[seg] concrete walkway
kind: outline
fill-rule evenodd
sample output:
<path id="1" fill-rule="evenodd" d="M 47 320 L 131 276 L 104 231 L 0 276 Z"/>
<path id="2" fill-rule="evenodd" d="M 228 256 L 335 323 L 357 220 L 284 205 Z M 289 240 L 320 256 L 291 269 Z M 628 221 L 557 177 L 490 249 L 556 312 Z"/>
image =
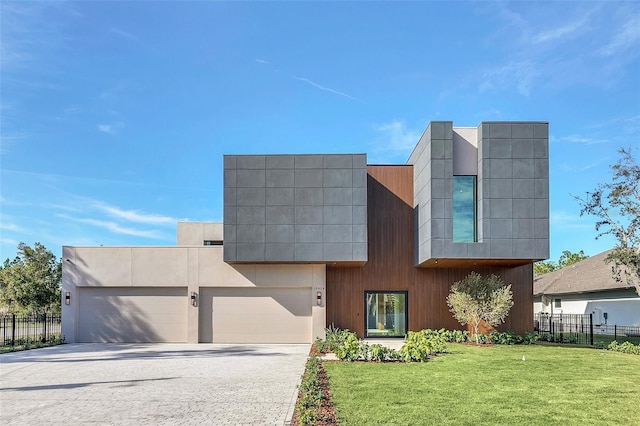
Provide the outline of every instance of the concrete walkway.
<path id="1" fill-rule="evenodd" d="M 300 380 L 310 345 L 130 344 L 69 344 L 54 347 L 0 355 L 0 425 L 50 424 L 55 425 L 98 424 L 156 425 L 160 424 L 255 425 L 283 425 L 291 419 Z"/>

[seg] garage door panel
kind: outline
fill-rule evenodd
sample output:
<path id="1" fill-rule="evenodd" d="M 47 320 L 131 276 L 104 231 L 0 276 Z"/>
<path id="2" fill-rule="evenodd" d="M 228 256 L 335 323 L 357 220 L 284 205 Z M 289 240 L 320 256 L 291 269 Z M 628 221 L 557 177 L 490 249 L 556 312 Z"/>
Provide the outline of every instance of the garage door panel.
<path id="1" fill-rule="evenodd" d="M 112 287 L 108 288 L 84 288 L 79 291 L 79 299 L 78 342 L 186 342 L 187 326 L 187 312 L 188 304 L 186 288 L 141 288 Z"/>
<path id="2" fill-rule="evenodd" d="M 238 343 L 309 343 L 311 339 L 311 288 L 209 288 L 201 290 L 200 323 L 200 341 L 205 342 Z"/>

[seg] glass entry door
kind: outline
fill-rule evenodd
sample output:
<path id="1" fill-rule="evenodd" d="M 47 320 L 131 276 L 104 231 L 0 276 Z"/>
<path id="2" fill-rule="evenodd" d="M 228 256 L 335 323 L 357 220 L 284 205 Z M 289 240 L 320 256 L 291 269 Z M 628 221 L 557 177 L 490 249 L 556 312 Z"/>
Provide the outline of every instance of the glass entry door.
<path id="1" fill-rule="evenodd" d="M 367 291 L 365 294 L 366 321 L 365 328 L 366 337 L 404 337 L 407 330 L 407 292 L 381 292 Z"/>

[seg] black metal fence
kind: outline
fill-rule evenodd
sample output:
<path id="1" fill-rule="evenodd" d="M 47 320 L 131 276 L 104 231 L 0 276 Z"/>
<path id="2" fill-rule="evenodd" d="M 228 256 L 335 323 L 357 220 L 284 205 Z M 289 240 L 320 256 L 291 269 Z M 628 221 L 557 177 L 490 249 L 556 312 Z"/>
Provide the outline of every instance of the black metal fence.
<path id="1" fill-rule="evenodd" d="M 558 343 L 585 345 L 599 347 L 606 347 L 613 341 L 623 342 L 628 341 L 635 344 L 640 344 L 640 327 L 636 326 L 606 325 L 593 325 L 593 314 L 556 314 L 552 315 L 545 313 L 538 313 L 534 315 L 534 329 L 541 341 L 546 341 Z"/>
<path id="2" fill-rule="evenodd" d="M 61 316 L 47 313 L 41 314 L 30 314 L 24 315 L 10 314 L 0 316 L 0 335 L 2 339 L 2 344 L 6 346 L 13 346 L 20 344 L 39 341 L 44 342 L 50 341 L 56 338 L 61 338 Z"/>
<path id="3" fill-rule="evenodd" d="M 540 340 L 558 343 L 577 344 L 594 346 L 593 333 L 593 323 L 591 314 L 585 315 L 559 314 L 550 315 L 543 313 L 534 314 L 534 330 L 538 335 Z"/>

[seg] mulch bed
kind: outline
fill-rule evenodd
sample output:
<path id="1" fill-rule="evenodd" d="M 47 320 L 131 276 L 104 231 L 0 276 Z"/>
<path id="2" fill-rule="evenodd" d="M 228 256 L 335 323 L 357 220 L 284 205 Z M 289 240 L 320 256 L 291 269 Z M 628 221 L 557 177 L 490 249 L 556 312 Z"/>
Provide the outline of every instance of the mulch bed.
<path id="1" fill-rule="evenodd" d="M 315 424 L 319 426 L 325 426 L 336 425 L 338 424 L 335 416 L 335 409 L 331 397 L 329 386 L 329 381 L 321 362 L 320 365 L 318 376 L 320 386 L 322 394 L 321 405 L 318 415 L 318 419 Z M 315 345 L 312 345 L 310 352 L 310 356 L 320 356 L 323 354 L 316 351 Z M 303 426 L 298 422 L 297 413 L 294 412 L 294 414 L 291 425 L 296 426 Z M 300 393 L 297 398 L 300 399 Z"/>

